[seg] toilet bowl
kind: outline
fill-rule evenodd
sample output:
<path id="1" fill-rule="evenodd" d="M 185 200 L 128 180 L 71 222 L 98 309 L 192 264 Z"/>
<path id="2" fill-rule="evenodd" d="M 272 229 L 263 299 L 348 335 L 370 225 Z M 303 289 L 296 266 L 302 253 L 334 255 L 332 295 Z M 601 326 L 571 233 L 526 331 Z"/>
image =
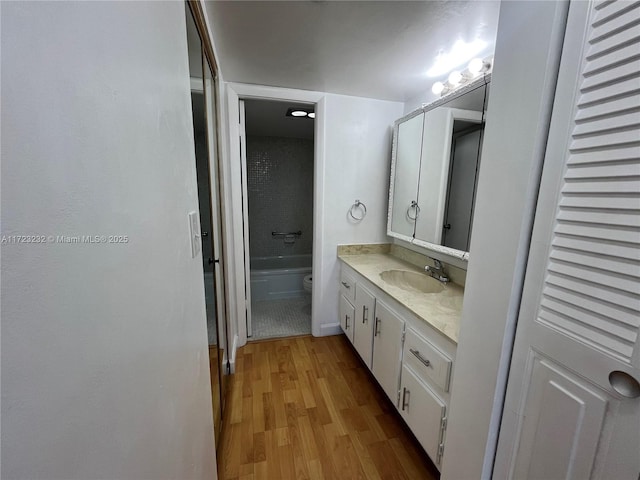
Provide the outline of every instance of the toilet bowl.
<path id="1" fill-rule="evenodd" d="M 311 274 L 304 276 L 303 283 L 303 287 L 306 292 L 311 293 L 312 291 L 312 274 Z"/>

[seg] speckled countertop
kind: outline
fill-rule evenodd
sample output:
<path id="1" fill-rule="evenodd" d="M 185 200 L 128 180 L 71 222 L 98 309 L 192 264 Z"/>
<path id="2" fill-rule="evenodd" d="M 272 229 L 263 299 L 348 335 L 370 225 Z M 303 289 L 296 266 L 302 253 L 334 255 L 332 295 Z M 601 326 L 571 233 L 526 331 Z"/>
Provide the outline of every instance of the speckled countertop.
<path id="1" fill-rule="evenodd" d="M 406 290 L 390 284 L 381 279 L 381 273 L 388 270 L 401 270 L 425 274 L 423 270 L 388 253 L 338 253 L 339 259 L 407 308 L 423 320 L 457 344 L 459 332 L 464 289 L 458 285 L 451 283 L 445 283 L 443 292 L 435 293 L 425 293 Z"/>

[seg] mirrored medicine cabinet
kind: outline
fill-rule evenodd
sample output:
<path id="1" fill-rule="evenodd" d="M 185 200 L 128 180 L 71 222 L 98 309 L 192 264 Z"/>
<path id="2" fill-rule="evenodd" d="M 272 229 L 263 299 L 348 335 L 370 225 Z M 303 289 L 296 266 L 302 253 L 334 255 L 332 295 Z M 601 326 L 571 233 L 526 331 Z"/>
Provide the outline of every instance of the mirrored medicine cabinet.
<path id="1" fill-rule="evenodd" d="M 480 164 L 485 118 L 490 82 L 490 73 L 473 81 L 456 91 L 422 108 L 415 110 L 394 123 L 391 173 L 387 232 L 389 236 L 423 247 L 466 260 L 468 255 L 474 209 L 477 178 Z"/>

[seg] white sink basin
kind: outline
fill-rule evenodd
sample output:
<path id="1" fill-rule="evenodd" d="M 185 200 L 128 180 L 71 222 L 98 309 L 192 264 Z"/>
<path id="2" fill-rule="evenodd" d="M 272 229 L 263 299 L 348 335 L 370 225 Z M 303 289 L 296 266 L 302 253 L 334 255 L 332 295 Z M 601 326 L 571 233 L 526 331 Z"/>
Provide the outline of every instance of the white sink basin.
<path id="1" fill-rule="evenodd" d="M 380 276 L 383 281 L 391 285 L 407 291 L 426 293 L 438 293 L 444 290 L 443 284 L 439 281 L 431 277 L 424 274 L 409 271 L 397 270 L 388 270 L 381 273 Z"/>

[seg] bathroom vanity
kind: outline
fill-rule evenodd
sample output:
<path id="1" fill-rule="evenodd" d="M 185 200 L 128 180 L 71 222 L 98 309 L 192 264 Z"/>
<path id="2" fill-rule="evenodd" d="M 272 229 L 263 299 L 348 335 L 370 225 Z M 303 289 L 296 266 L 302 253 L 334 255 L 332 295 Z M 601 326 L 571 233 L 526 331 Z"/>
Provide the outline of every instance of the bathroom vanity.
<path id="1" fill-rule="evenodd" d="M 450 398 L 449 386 L 453 375 L 464 287 L 451 281 L 445 283 L 426 275 L 424 266 L 433 266 L 432 259 L 396 245 L 383 245 L 340 246 L 337 254 L 341 262 L 340 291 L 340 322 L 345 334 L 435 464 L 440 466 L 445 444 L 448 403 Z M 453 277 L 463 281 L 464 275 L 459 272 Z"/>

